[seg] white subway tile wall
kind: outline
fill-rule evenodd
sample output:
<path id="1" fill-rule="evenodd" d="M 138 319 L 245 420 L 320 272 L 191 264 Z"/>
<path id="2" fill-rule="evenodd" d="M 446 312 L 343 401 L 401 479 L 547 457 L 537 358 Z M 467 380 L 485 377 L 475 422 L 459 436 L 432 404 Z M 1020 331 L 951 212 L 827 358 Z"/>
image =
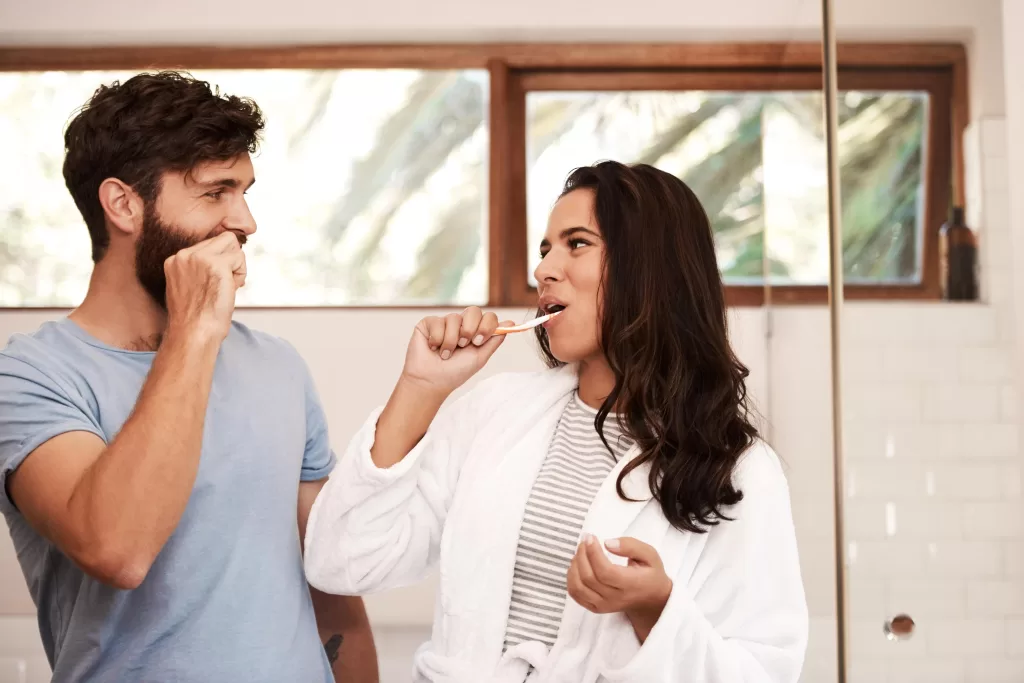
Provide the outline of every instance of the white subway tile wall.
<path id="1" fill-rule="evenodd" d="M 1019 658 L 1024 658 L 1024 618 L 1013 618 L 1006 621 L 1006 635 L 1007 655 Z"/>
<path id="2" fill-rule="evenodd" d="M 966 666 L 963 660 L 941 657 L 931 657 L 926 660 L 915 659 L 891 661 L 888 667 L 888 678 L 877 679 L 894 683 L 964 683 Z"/>
<path id="3" fill-rule="evenodd" d="M 921 630 L 929 642 L 928 652 L 933 655 L 971 657 L 991 657 L 1005 654 L 1006 622 L 1000 618 L 982 618 L 950 619 L 932 619 L 921 625 Z"/>
<path id="4" fill-rule="evenodd" d="M 1005 556 L 1005 568 L 1006 576 L 1010 577 L 1019 578 L 1024 577 L 1024 542 L 1018 541 L 1011 541 L 1003 544 Z"/>
<path id="5" fill-rule="evenodd" d="M 963 581 L 952 578 L 908 578 L 902 579 L 892 579 L 880 581 L 886 593 L 885 607 L 883 611 L 873 613 L 877 627 L 878 614 L 894 615 L 902 613 L 912 615 L 916 620 L 927 623 L 930 619 L 949 618 L 963 618 L 967 615 L 966 604 L 966 588 Z M 850 589 L 860 584 L 863 580 L 854 580 Z M 851 590 L 851 598 L 855 592 Z"/>
<path id="6" fill-rule="evenodd" d="M 968 579 L 972 577 L 993 578 L 1003 576 L 1002 546 L 996 541 L 946 541 L 932 541 L 927 543 L 928 560 L 927 575 L 936 577 Z"/>
<path id="7" fill-rule="evenodd" d="M 978 229 L 983 261 L 984 302 L 972 304 L 848 303 L 844 311 L 842 348 L 844 439 L 847 467 L 844 529 L 847 540 L 850 674 L 853 681 L 956 681 L 960 683 L 1017 680 L 1024 613 L 1024 522 L 1016 392 L 1011 357 L 1013 341 L 1009 319 L 1013 293 L 1005 253 L 1010 249 L 1003 121 L 983 118 L 972 126 L 966 139 L 970 227 Z M 833 568 L 827 311 L 776 310 L 770 360 L 773 443 L 787 461 L 811 615 L 819 626 L 835 616 L 835 585 L 828 569 Z M 834 636 L 834 630 L 812 629 L 804 681 L 818 683 L 836 651 L 821 640 Z M 883 623 L 900 612 L 910 614 L 918 624 L 912 639 L 895 643 L 884 638 Z"/>
<path id="8" fill-rule="evenodd" d="M 982 119 L 972 124 L 965 141 L 971 227 L 978 230 L 981 247 L 984 304 L 848 305 L 844 318 L 843 391 L 848 478 L 845 523 L 849 552 L 850 655 L 853 680 L 991 682 L 1024 680 L 1024 520 L 1016 390 L 1014 384 L 1012 320 L 1013 292 L 1011 273 L 1005 124 L 1001 119 Z M 912 640 L 897 642 L 886 641 L 882 631 L 884 620 L 900 613 L 910 614 L 918 624 Z"/>
<path id="9" fill-rule="evenodd" d="M 978 579 L 973 579 L 968 582 L 967 591 L 967 608 L 969 617 L 1005 617 L 1010 618 L 1024 615 L 1024 582 L 1008 580 L 998 581 Z"/>
<path id="10" fill-rule="evenodd" d="M 1002 659 L 993 658 L 989 659 L 976 659 L 968 663 L 967 677 L 968 681 L 983 681 L 987 683 L 1019 683 L 1024 680 L 1024 658 L 1010 659 Z"/>

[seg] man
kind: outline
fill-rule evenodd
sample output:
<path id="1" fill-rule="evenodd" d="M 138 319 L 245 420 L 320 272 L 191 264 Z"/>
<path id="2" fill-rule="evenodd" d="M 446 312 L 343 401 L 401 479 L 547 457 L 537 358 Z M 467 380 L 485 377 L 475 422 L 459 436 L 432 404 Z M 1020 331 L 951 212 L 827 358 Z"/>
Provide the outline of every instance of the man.
<path id="1" fill-rule="evenodd" d="M 311 505 L 334 464 L 324 414 L 305 364 L 289 344 L 231 321 L 236 291 L 247 278 L 242 246 L 257 229 L 244 195 L 255 179 L 251 159 L 264 123 L 254 101 L 212 93 L 209 85 L 182 73 L 143 74 L 98 90 L 67 127 L 64 177 L 91 235 L 94 270 L 85 300 L 67 318 L 46 324 L 32 335 L 16 335 L 0 354 L 0 500 L 38 615 L 38 623 L 55 682 L 274 682 L 377 681 L 376 652 L 360 599 L 311 593 L 302 572 L 301 541 Z"/>

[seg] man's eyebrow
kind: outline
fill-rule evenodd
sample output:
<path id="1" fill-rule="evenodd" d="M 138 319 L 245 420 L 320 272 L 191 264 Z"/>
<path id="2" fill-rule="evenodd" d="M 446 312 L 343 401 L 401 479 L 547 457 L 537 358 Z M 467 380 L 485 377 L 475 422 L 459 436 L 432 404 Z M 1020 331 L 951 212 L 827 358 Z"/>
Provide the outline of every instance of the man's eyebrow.
<path id="1" fill-rule="evenodd" d="M 212 180 L 204 181 L 197 183 L 198 187 L 204 190 L 223 188 L 233 189 L 241 186 L 241 182 L 237 178 L 229 177 L 224 178 L 217 178 Z M 251 188 L 255 182 L 255 178 L 252 178 L 246 186 L 245 189 Z"/>

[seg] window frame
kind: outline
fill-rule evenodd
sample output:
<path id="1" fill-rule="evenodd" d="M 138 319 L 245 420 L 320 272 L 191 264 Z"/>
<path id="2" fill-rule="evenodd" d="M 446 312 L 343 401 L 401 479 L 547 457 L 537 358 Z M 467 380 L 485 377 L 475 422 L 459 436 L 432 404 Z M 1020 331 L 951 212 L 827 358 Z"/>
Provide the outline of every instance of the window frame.
<path id="1" fill-rule="evenodd" d="M 550 43 L 325 45 L 289 46 L 26 47 L 0 49 L 0 71 L 191 69 L 339 69 L 352 68 L 487 69 L 490 77 L 488 191 L 488 307 L 533 306 L 537 292 L 528 286 L 526 200 L 526 93 L 534 89 L 670 90 L 674 89 L 735 90 L 822 90 L 821 43 L 743 43 Z M 962 43 L 839 43 L 839 89 L 922 90 L 930 95 L 925 167 L 925 204 L 921 283 L 902 285 L 845 284 L 844 297 L 858 300 L 939 300 L 938 234 L 950 203 L 964 205 L 963 134 L 968 120 L 967 57 Z M 726 299 L 730 306 L 761 306 L 767 304 L 824 304 L 828 296 L 828 285 L 774 285 L 767 282 L 761 285 L 726 285 Z M 443 303 L 421 306 L 384 304 L 355 306 L 246 306 L 244 310 L 365 309 L 434 309 L 448 307 Z"/>
<path id="2" fill-rule="evenodd" d="M 938 235 L 951 201 L 951 183 L 943 180 L 952 170 L 952 136 L 950 110 L 940 104 L 950 101 L 950 74 L 934 69 L 886 69 L 882 71 L 844 67 L 839 70 L 839 89 L 919 90 L 930 95 L 923 179 L 926 200 L 924 207 L 920 282 L 887 284 L 851 283 L 845 285 L 845 296 L 850 299 L 938 299 L 941 295 L 938 264 Z M 811 69 L 793 69 L 779 72 L 693 70 L 681 71 L 522 71 L 515 86 L 515 115 L 525 119 L 525 97 L 530 92 L 559 91 L 681 91 L 688 90 L 755 91 L 770 92 L 782 90 L 822 91 L 822 73 Z M 532 245 L 526 244 L 526 137 L 517 126 L 509 126 L 510 174 L 515 183 L 509 195 L 517 201 L 511 208 L 505 248 L 513 263 L 520 262 L 524 265 L 510 273 L 511 301 L 520 306 L 536 300 L 536 290 L 529 286 L 526 259 Z M 763 284 L 726 284 L 726 297 L 730 305 L 762 306 L 768 295 L 779 304 L 826 303 L 827 285 L 769 285 L 770 295 Z"/>

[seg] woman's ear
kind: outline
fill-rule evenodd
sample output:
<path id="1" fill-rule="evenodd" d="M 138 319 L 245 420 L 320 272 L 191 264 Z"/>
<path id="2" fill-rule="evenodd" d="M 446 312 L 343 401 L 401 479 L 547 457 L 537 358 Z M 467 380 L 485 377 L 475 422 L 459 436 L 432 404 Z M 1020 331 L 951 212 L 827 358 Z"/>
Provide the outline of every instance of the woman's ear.
<path id="1" fill-rule="evenodd" d="M 144 214 L 144 204 L 140 196 L 127 184 L 116 178 L 108 178 L 101 183 L 98 191 L 100 203 L 103 208 L 106 219 L 112 230 L 116 230 L 126 235 L 135 234 L 142 226 Z"/>

